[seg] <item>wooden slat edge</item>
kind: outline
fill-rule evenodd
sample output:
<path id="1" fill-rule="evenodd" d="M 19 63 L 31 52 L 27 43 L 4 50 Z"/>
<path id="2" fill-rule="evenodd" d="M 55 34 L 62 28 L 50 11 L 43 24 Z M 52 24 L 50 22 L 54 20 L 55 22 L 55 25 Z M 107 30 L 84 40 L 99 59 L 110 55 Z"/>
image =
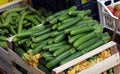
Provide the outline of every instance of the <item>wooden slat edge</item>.
<path id="1" fill-rule="evenodd" d="M 13 1 L 9 3 L 5 4 L 1 6 L 0 5 L 0 10 L 1 10 L 8 7 L 12 5 L 17 4 L 23 1 L 24 0 L 16 0 L 14 1 Z"/>

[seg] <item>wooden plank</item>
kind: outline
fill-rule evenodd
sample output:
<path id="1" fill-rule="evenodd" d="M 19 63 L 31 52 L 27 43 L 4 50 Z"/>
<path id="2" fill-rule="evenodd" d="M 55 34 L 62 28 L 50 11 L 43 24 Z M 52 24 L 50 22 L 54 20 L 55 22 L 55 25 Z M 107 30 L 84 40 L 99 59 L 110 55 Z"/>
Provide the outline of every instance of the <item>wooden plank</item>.
<path id="1" fill-rule="evenodd" d="M 0 47 L 0 57 L 7 62 L 12 65 L 11 59 L 9 57 L 8 51 L 7 51 L 4 49 Z"/>
<path id="2" fill-rule="evenodd" d="M 7 72 L 7 74 L 13 74 L 11 66 L 12 68 L 12 65 L 11 65 L 5 61 L 5 60 L 0 57 L 0 68 Z"/>
<path id="3" fill-rule="evenodd" d="M 14 74 L 23 74 L 21 72 L 14 67 L 12 67 L 13 71 Z"/>
<path id="4" fill-rule="evenodd" d="M 13 1 L 9 3 L 3 4 L 5 5 L 0 6 L 0 12 L 2 12 L 9 9 L 20 6 L 20 3 L 24 0 L 17 0 Z"/>
<path id="5" fill-rule="evenodd" d="M 116 54 L 115 54 L 105 59 L 105 60 L 98 63 L 93 66 L 78 73 L 76 74 L 99 74 L 115 66 L 119 64 L 120 62 L 118 59 L 119 59 L 119 53 L 118 53 Z"/>
<path id="6" fill-rule="evenodd" d="M 70 67 L 74 66 L 76 64 L 86 59 L 88 59 L 88 58 L 93 56 L 103 51 L 104 50 L 105 50 L 111 47 L 116 45 L 116 43 L 112 41 L 110 42 L 109 42 L 91 51 L 73 60 L 69 62 L 58 67 L 54 69 L 53 68 L 53 73 L 57 74 L 69 68 Z"/>
<path id="7" fill-rule="evenodd" d="M 31 74 L 45 74 L 45 73 L 37 68 L 35 68 L 31 66 L 26 63 L 25 62 L 22 58 L 18 56 L 15 52 L 10 49 L 8 49 L 8 51 L 10 55 L 10 57 L 12 61 L 20 66 L 26 70 Z"/>

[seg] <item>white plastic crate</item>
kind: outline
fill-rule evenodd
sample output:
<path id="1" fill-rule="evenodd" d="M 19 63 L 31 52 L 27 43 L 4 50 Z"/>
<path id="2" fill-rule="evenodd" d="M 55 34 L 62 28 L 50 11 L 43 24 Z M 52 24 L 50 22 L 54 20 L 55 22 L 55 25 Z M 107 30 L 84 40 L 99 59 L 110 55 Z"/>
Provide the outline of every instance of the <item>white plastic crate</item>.
<path id="1" fill-rule="evenodd" d="M 1 6 L 0 7 L 0 12 L 2 12 L 9 9 L 16 7 L 19 7 L 21 2 L 24 0 L 14 0 L 14 1 L 7 3 Z"/>
<path id="2" fill-rule="evenodd" d="M 107 1 L 111 1 L 110 6 L 114 7 L 114 5 L 116 5 L 116 4 L 120 4 L 120 1 L 117 1 L 117 2 L 113 2 L 117 0 L 97 0 L 98 3 L 98 9 L 99 9 L 100 21 L 101 24 L 104 25 L 105 28 L 110 29 L 110 30 L 115 31 L 116 25 L 118 27 L 118 30 L 116 31 L 117 33 L 120 34 L 120 24 L 119 24 L 120 23 L 118 17 L 114 16 L 109 10 L 105 4 L 105 2 L 107 2 Z M 107 10 L 105 11 L 105 10 Z M 107 12 L 106 11 L 107 11 Z"/>

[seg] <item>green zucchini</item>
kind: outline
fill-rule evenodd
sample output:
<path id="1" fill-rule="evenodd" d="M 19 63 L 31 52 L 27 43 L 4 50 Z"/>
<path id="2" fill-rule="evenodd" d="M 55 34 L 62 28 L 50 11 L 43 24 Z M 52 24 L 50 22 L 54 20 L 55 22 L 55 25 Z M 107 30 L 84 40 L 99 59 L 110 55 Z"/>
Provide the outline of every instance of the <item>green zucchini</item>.
<path id="1" fill-rule="evenodd" d="M 58 34 L 54 39 L 55 44 L 56 43 L 61 41 L 65 38 L 65 34 L 63 33 Z"/>
<path id="2" fill-rule="evenodd" d="M 62 46 L 57 46 L 49 48 L 49 51 L 52 52 L 56 51 L 61 48 L 65 47 L 67 45 L 60 45 Z"/>
<path id="3" fill-rule="evenodd" d="M 54 59 L 54 57 L 52 56 L 48 57 L 45 58 L 46 61 L 50 61 Z"/>
<path id="4" fill-rule="evenodd" d="M 54 38 L 50 38 L 48 41 L 48 45 L 52 44 L 54 40 Z"/>
<path id="5" fill-rule="evenodd" d="M 61 48 L 60 48 L 53 53 L 54 56 L 57 56 L 68 50 L 70 47 L 70 45 L 66 45 L 65 47 Z"/>
<path id="6" fill-rule="evenodd" d="M 79 19 L 81 18 L 78 17 L 74 18 L 71 22 L 67 22 L 58 27 L 58 30 L 62 30 L 71 26 L 75 24 L 79 21 L 81 20 Z"/>
<path id="7" fill-rule="evenodd" d="M 0 42 L 0 47 L 4 48 L 5 49 L 9 48 L 8 47 L 7 42 L 1 41 Z"/>
<path id="8" fill-rule="evenodd" d="M 7 37 L 3 36 L 0 36 L 0 41 L 7 41 Z"/>
<path id="9" fill-rule="evenodd" d="M 86 35 L 79 38 L 74 43 L 73 45 L 74 45 L 74 47 L 77 47 L 88 40 L 98 35 L 98 36 L 101 36 L 101 34 L 98 33 L 101 33 L 101 31 L 96 32 L 96 31 L 89 33 Z M 99 35 L 98 34 L 99 34 Z"/>
<path id="10" fill-rule="evenodd" d="M 81 27 L 77 29 L 71 30 L 70 34 L 73 35 L 79 34 L 82 33 L 90 32 L 94 30 L 94 27 L 90 26 L 85 26 Z"/>
<path id="11" fill-rule="evenodd" d="M 81 50 L 90 46 L 95 43 L 95 42 L 99 40 L 97 37 L 95 37 L 85 42 L 79 46 L 78 46 L 77 50 Z"/>
<path id="12" fill-rule="evenodd" d="M 69 43 L 73 43 L 74 42 L 79 38 L 87 34 L 85 34 L 84 32 L 84 34 L 80 34 L 70 37 L 68 41 Z"/>
<path id="13" fill-rule="evenodd" d="M 25 16 L 25 19 L 29 21 L 30 21 L 36 25 L 39 25 L 40 24 L 39 21 L 32 16 L 28 15 L 30 16 Z"/>
<path id="14" fill-rule="evenodd" d="M 25 18 L 25 16 L 29 14 L 30 13 L 32 12 L 28 11 L 26 12 L 25 12 L 21 15 L 20 20 L 18 24 L 18 33 L 22 32 L 23 26 L 23 22 Z"/>
<path id="15" fill-rule="evenodd" d="M 24 55 L 22 54 L 26 52 L 21 48 L 19 47 L 15 47 L 15 52 L 20 56 Z"/>
<path id="16" fill-rule="evenodd" d="M 42 55 L 44 58 L 50 57 L 54 56 L 49 52 L 43 52 Z"/>
<path id="17" fill-rule="evenodd" d="M 67 51 L 56 57 L 52 60 L 50 61 L 46 64 L 47 68 L 52 68 L 56 66 L 60 61 L 72 54 L 76 52 L 77 51 L 73 48 L 71 48 L 71 49 Z"/>
<path id="18" fill-rule="evenodd" d="M 34 54 L 35 54 L 39 53 L 42 49 L 47 43 L 47 40 L 45 40 L 42 44 L 36 47 L 32 52 Z"/>
<path id="19" fill-rule="evenodd" d="M 22 7 L 18 8 L 15 8 L 11 10 L 5 11 L 2 15 L 4 18 L 9 14 L 13 12 L 21 12 L 21 11 L 26 9 L 30 6 L 27 5 L 25 6 L 21 8 Z"/>
<path id="20" fill-rule="evenodd" d="M 57 29 L 58 25 L 57 23 L 53 25 L 52 28 L 53 30 Z"/>
<path id="21" fill-rule="evenodd" d="M 44 72 L 46 74 L 51 74 L 50 70 L 49 70 L 43 65 L 39 64 L 38 67 L 38 68 Z"/>
<path id="22" fill-rule="evenodd" d="M 34 34 L 32 35 L 36 37 L 37 37 L 43 34 L 47 33 L 51 31 L 51 28 L 46 28 L 45 30 L 38 32 Z"/>
<path id="23" fill-rule="evenodd" d="M 66 41 L 62 41 L 54 44 L 47 45 L 43 47 L 43 50 L 46 50 L 52 47 L 63 45 L 67 42 Z"/>
<path id="24" fill-rule="evenodd" d="M 82 55 L 81 51 L 79 51 L 67 57 L 60 62 L 60 65 L 62 65 L 78 57 Z"/>
<path id="25" fill-rule="evenodd" d="M 44 40 L 50 37 L 51 33 L 48 33 L 44 34 L 38 37 L 34 38 L 32 38 L 32 41 L 36 43 Z"/>
<path id="26" fill-rule="evenodd" d="M 98 47 L 103 44 L 104 44 L 104 41 L 100 40 L 98 41 L 97 41 L 92 45 L 82 50 L 81 51 L 82 54 L 85 54 L 94 49 Z"/>
<path id="27" fill-rule="evenodd" d="M 24 38 L 26 39 L 23 39 L 19 41 L 18 40 L 18 44 L 21 44 L 19 45 L 24 44 L 25 44 L 28 39 L 29 41 L 29 38 Z"/>

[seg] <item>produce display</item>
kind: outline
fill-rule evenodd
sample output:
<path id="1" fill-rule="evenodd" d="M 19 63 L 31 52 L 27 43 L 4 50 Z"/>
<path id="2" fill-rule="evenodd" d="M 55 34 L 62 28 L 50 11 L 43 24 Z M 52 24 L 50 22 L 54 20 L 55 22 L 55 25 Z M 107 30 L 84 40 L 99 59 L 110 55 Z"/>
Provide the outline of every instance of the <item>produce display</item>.
<path id="1" fill-rule="evenodd" d="M 92 57 L 90 57 L 90 58 L 83 61 L 70 68 L 69 69 L 67 73 L 68 74 L 75 74 L 88 68 L 89 68 L 94 65 L 98 63 L 111 56 L 110 49 L 106 49 L 108 50 L 105 50 L 98 54 Z M 108 71 L 110 73 L 107 73 L 107 71 L 103 72 L 102 74 L 113 74 L 112 71 Z"/>
<path id="2" fill-rule="evenodd" d="M 11 9 L 12 10 L 8 10 L 4 12 L 0 15 L 0 47 L 7 48 L 7 42 L 6 44 L 7 38 L 8 38 L 15 35 L 15 34 L 23 32 L 34 26 L 39 25 L 44 20 L 46 16 L 43 16 L 42 13 L 41 15 L 39 11 L 33 10 L 35 9 L 29 8 L 31 7 L 27 5 L 22 7 Z"/>
<path id="3" fill-rule="evenodd" d="M 110 6 L 107 6 L 107 7 L 114 16 L 119 17 L 120 15 L 120 4 L 115 4 L 114 7 Z"/>
<path id="4" fill-rule="evenodd" d="M 103 28 L 98 22 L 94 20 L 90 17 L 87 15 L 91 14 L 91 12 L 90 10 L 86 10 L 78 11 L 76 6 L 72 6 L 71 8 L 57 12 L 54 14 L 46 18 L 42 24 L 34 27 L 28 30 L 15 35 L 15 36 L 13 39 L 14 45 L 15 43 L 15 47 L 14 51 L 20 55 L 27 63 L 42 70 L 47 74 L 50 74 L 51 70 L 52 69 L 68 62 L 80 56 L 85 54 L 90 51 L 104 44 L 110 40 L 111 39 L 109 35 L 105 31 L 103 34 Z"/>

